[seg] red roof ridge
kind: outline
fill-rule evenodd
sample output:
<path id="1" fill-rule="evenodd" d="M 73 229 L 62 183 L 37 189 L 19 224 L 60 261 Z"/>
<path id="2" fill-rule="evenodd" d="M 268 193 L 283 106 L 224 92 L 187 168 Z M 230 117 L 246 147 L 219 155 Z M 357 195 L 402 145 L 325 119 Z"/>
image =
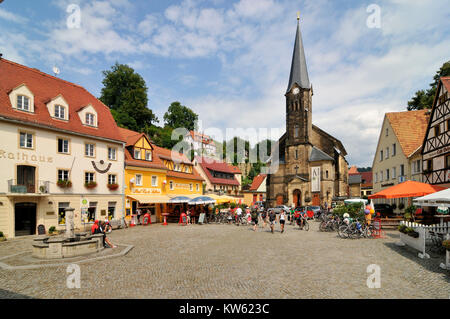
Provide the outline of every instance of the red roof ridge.
<path id="1" fill-rule="evenodd" d="M 0 60 L 7 63 L 14 65 L 18 67 L 32 71 L 41 75 L 47 77 L 61 81 L 74 86 L 82 89 L 90 94 L 92 94 L 88 91 L 82 86 L 57 77 L 51 75 L 41 71 L 40 70 L 36 68 L 32 68 L 3 58 L 0 59 Z"/>

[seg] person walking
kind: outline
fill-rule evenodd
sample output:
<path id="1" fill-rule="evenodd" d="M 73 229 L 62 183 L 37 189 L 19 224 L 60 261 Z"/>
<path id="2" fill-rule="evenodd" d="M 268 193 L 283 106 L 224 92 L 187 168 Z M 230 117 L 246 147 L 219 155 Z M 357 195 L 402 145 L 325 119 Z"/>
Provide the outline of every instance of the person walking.
<path id="1" fill-rule="evenodd" d="M 253 228 L 254 231 L 256 231 L 258 226 L 258 214 L 259 216 L 258 210 L 256 206 L 256 205 L 252 208 L 251 213 L 251 218 L 254 225 Z"/>
<path id="2" fill-rule="evenodd" d="M 276 214 L 272 209 L 269 213 L 268 218 L 269 218 L 270 226 L 272 234 L 274 233 L 274 226 L 276 219 Z"/>
<path id="3" fill-rule="evenodd" d="M 267 212 L 264 210 L 261 211 L 261 216 L 263 223 L 263 228 L 264 230 L 266 226 L 267 216 Z"/>
<path id="4" fill-rule="evenodd" d="M 237 226 L 239 226 L 241 221 L 242 214 L 242 210 L 240 206 L 238 206 L 238 208 L 236 210 L 236 220 Z"/>
<path id="5" fill-rule="evenodd" d="M 286 218 L 286 213 L 283 208 L 280 214 L 280 216 L 279 220 L 280 218 L 279 222 L 280 220 L 281 233 L 285 232 L 284 231 L 285 222 Z"/>

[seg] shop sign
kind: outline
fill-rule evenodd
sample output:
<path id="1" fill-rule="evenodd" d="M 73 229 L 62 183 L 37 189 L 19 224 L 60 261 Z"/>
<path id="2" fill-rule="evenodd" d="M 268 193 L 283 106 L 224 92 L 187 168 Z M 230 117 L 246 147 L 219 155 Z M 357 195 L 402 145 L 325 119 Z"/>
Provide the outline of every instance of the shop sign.
<path id="1" fill-rule="evenodd" d="M 155 188 L 132 188 L 131 191 L 134 194 L 161 194 L 161 189 Z"/>
<path id="2" fill-rule="evenodd" d="M 447 146 L 440 149 L 427 154 L 423 155 L 423 160 L 426 160 L 439 155 L 446 153 L 450 151 L 450 146 Z"/>
<path id="3" fill-rule="evenodd" d="M 190 189 L 190 184 L 180 183 L 175 183 L 175 188 L 182 189 Z"/>
<path id="4" fill-rule="evenodd" d="M 89 201 L 85 198 L 81 198 L 80 202 L 80 206 L 83 210 L 83 208 L 88 208 L 89 206 Z"/>

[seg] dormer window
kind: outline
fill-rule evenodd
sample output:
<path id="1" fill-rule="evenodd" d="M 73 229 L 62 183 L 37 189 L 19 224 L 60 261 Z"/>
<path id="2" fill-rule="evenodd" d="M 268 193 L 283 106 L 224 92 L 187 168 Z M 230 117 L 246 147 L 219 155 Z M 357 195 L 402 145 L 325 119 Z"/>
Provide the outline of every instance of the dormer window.
<path id="1" fill-rule="evenodd" d="M 140 149 L 135 149 L 134 152 L 134 159 L 141 159 L 141 153 Z"/>
<path id="2" fill-rule="evenodd" d="M 145 160 L 148 161 L 152 161 L 152 152 L 148 150 L 146 150 L 145 153 Z"/>
<path id="3" fill-rule="evenodd" d="M 17 109 L 19 110 L 30 111 L 30 107 L 29 98 L 23 95 L 18 95 L 17 98 Z"/>
<path id="4" fill-rule="evenodd" d="M 95 126 L 95 115 L 91 113 L 86 113 L 86 119 L 85 117 L 86 122 L 85 120 L 86 125 L 93 126 Z"/>
<path id="5" fill-rule="evenodd" d="M 60 105 L 55 105 L 54 113 L 54 117 L 60 119 L 65 119 L 65 107 L 64 107 Z"/>

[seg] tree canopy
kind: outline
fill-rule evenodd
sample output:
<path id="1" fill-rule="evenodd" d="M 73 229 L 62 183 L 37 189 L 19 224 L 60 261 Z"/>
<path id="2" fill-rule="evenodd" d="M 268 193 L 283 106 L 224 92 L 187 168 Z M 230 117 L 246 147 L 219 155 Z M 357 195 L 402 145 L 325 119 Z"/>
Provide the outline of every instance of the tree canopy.
<path id="1" fill-rule="evenodd" d="M 119 126 L 140 132 L 147 126 L 151 125 L 158 120 L 154 113 L 147 107 L 148 101 L 147 93 L 148 89 L 143 78 L 130 67 L 127 65 L 117 63 L 109 70 L 103 71 L 104 78 L 102 82 L 104 86 L 101 91 L 101 95 L 100 100 L 111 109 L 111 113 Z"/>
<path id="2" fill-rule="evenodd" d="M 426 90 L 420 90 L 416 92 L 414 97 L 409 101 L 407 109 L 408 111 L 426 109 L 430 109 L 432 108 L 436 92 L 440 77 L 450 76 L 450 60 L 449 62 L 444 63 L 442 67 L 438 70 L 433 78 L 433 82 L 430 85 L 430 89 Z"/>
<path id="3" fill-rule="evenodd" d="M 198 119 L 198 115 L 189 108 L 181 104 L 180 102 L 176 101 L 169 106 L 168 111 L 164 115 L 164 119 L 166 126 L 174 128 L 185 128 L 190 131 L 195 129 L 195 124 Z"/>

